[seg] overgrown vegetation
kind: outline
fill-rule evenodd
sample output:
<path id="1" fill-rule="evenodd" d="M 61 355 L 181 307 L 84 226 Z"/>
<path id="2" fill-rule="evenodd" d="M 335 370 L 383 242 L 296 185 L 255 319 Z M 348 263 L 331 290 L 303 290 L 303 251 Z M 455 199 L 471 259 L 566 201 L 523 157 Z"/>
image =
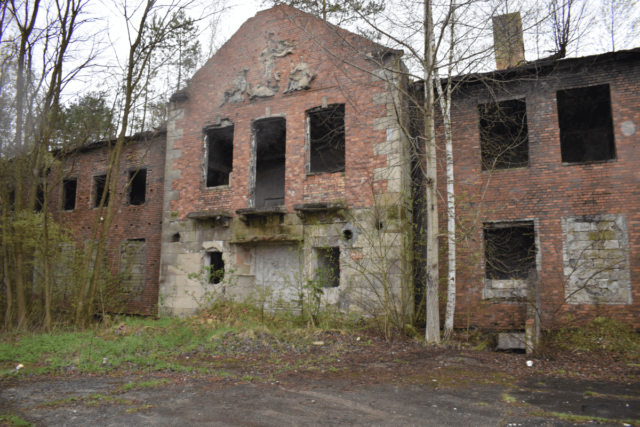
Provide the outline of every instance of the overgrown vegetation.
<path id="1" fill-rule="evenodd" d="M 259 308 L 252 305 L 229 302 L 218 302 L 200 315 L 188 319 L 162 318 L 157 320 L 133 317 L 125 318 L 106 328 L 98 326 L 93 330 L 80 332 L 61 330 L 43 334 L 37 333 L 5 334 L 0 345 L 0 366 L 2 375 L 96 373 L 105 374 L 120 372 L 175 372 L 209 374 L 228 376 L 222 369 L 248 363 L 234 358 L 252 355 L 275 357 L 280 353 L 294 351 L 300 354 L 300 365 L 313 362 L 314 355 L 307 351 L 325 330 L 312 327 L 299 317 L 280 314 L 263 316 Z M 163 380 L 125 384 L 124 389 L 154 387 L 162 384 Z M 329 326 L 341 326 L 343 333 L 356 330 L 359 326 L 349 320 Z M 283 371 L 299 365 L 282 365 Z M 21 364 L 25 367 L 16 371 L 17 364 Z"/>
<path id="2" fill-rule="evenodd" d="M 630 326 L 615 319 L 610 317 L 597 317 L 583 325 L 577 325 L 574 318 L 569 317 L 569 321 L 562 326 L 553 331 L 549 331 L 546 335 L 542 346 L 566 350 L 598 351 L 633 352 L 640 354 L 640 334 L 636 333 Z"/>

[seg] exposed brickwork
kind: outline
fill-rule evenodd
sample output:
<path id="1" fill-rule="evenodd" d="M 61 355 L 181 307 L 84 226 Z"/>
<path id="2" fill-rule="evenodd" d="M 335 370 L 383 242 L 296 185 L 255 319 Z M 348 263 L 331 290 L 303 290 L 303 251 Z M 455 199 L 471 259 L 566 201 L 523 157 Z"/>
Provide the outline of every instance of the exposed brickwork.
<path id="1" fill-rule="evenodd" d="M 118 178 L 119 197 L 129 178 L 129 171 L 134 170 L 139 166 L 147 169 L 146 202 L 139 206 L 130 206 L 125 195 L 110 228 L 108 238 L 108 259 L 112 275 L 117 275 L 120 267 L 120 246 L 123 241 L 130 239 L 145 239 L 146 253 L 144 288 L 142 294 L 127 304 L 125 309 L 128 313 L 151 314 L 156 312 L 158 301 L 158 282 L 160 263 L 161 245 L 162 211 L 164 191 L 165 135 L 163 133 L 153 138 L 144 138 L 133 141 L 124 148 Z M 68 158 L 66 174 L 69 178 L 76 178 L 78 182 L 76 204 L 76 210 L 59 212 L 59 187 L 51 193 L 51 211 L 56 219 L 73 227 L 77 231 L 80 247 L 91 237 L 91 232 L 97 211 L 94 207 L 94 176 L 106 173 L 108 150 L 106 146 L 85 151 Z"/>
<path id="2" fill-rule="evenodd" d="M 372 169 L 386 165 L 386 156 L 373 154 L 373 144 L 386 138 L 385 129 L 373 127 L 374 121 L 386 115 L 384 105 L 373 105 L 372 93 L 384 92 L 384 82 L 372 79 L 371 73 L 358 71 L 356 66 L 373 71 L 377 68 L 375 62 L 360 58 L 345 48 L 336 50 L 337 55 L 341 55 L 353 62 L 352 66 L 325 53 L 309 33 L 313 34 L 333 48 L 340 42 L 340 37 L 324 29 L 321 21 L 289 7 L 277 7 L 259 13 L 244 24 L 232 38 L 194 76 L 188 89 L 189 100 L 177 106 L 184 109 L 184 117 L 174 125 L 183 130 L 183 137 L 175 141 L 174 148 L 182 151 L 180 158 L 173 161 L 173 169 L 181 169 L 181 178 L 172 180 L 172 189 L 180 192 L 179 200 L 171 201 L 171 211 L 179 211 L 179 218 L 183 220 L 189 212 L 210 209 L 226 209 L 230 211 L 250 207 L 250 189 L 252 126 L 254 120 L 271 116 L 284 116 L 287 120 L 285 206 L 290 213 L 294 204 L 307 202 L 343 200 L 352 206 L 370 206 L 372 194 L 371 185 Z M 323 99 L 330 104 L 345 104 L 346 144 L 346 169 L 345 174 L 305 175 L 305 139 L 306 111 L 323 105 Z M 217 116 L 234 122 L 233 178 L 230 189 L 205 188 L 203 163 L 205 150 L 203 127 L 216 123 Z M 259 58 L 269 39 L 275 41 L 285 40 L 293 44 L 293 53 L 275 60 L 273 71 L 281 74 L 280 88 L 274 97 L 249 99 L 242 103 L 226 103 L 221 107 L 224 90 L 231 87 L 233 78 L 248 66 L 247 80 L 254 89 L 261 81 L 263 71 Z M 311 89 L 283 94 L 291 67 L 303 60 L 308 63 L 310 68 L 317 76 L 310 84 Z M 352 42 L 372 46 L 369 41 L 350 35 Z"/>
<path id="3" fill-rule="evenodd" d="M 458 208 L 461 215 L 472 213 L 480 206 L 482 190 L 488 185 L 480 221 L 475 232 L 476 242 L 472 251 L 460 244 L 458 302 L 456 326 L 478 325 L 485 328 L 521 328 L 525 319 L 525 306 L 512 303 L 489 303 L 482 300 L 483 277 L 482 238 L 481 221 L 486 220 L 535 220 L 540 243 L 539 270 L 544 309 L 548 315 L 547 322 L 552 320 L 549 313 L 558 309 L 560 316 L 570 312 L 576 315 L 607 311 L 640 328 L 640 170 L 637 163 L 640 158 L 640 132 L 631 130 L 640 126 L 640 58 L 636 55 L 609 55 L 597 61 L 565 60 L 554 72 L 544 71 L 537 75 L 511 75 L 508 81 L 494 86 L 495 99 L 483 84 L 468 85 L 455 96 L 453 112 L 453 130 L 456 194 L 473 194 L 473 205 Z M 563 218 L 585 215 L 606 215 L 624 215 L 628 220 L 629 252 L 631 276 L 631 304 L 602 306 L 565 304 L 565 275 L 563 267 Z M 617 159 L 603 163 L 563 165 L 561 159 L 560 133 L 557 115 L 556 90 L 602 84 L 610 84 L 612 109 Z M 477 107 L 479 103 L 524 97 L 527 105 L 530 165 L 526 168 L 488 172 L 481 172 L 479 128 Z M 445 177 L 443 169 L 438 176 L 441 194 L 445 192 Z M 445 212 L 441 203 L 441 227 L 446 227 Z"/>

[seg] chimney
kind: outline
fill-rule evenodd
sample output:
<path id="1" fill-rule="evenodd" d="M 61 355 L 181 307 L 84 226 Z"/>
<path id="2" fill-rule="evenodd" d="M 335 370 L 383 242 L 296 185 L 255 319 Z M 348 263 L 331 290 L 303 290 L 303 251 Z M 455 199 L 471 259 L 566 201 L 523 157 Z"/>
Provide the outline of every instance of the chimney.
<path id="1" fill-rule="evenodd" d="M 494 43 L 496 66 L 498 70 L 503 70 L 521 65 L 525 61 L 524 52 L 524 46 L 522 24 L 521 17 L 519 12 L 496 16 L 492 18 L 493 23 Z"/>

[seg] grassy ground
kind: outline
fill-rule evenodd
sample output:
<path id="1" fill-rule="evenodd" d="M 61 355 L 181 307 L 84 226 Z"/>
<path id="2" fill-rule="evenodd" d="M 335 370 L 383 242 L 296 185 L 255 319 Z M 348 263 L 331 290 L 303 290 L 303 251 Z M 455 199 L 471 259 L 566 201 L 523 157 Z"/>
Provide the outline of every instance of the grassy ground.
<path id="1" fill-rule="evenodd" d="M 266 316 L 253 306 L 225 302 L 216 306 L 199 316 L 187 319 L 163 318 L 159 319 L 125 318 L 108 328 L 98 326 L 93 330 L 80 332 L 62 331 L 50 334 L 22 333 L 18 335 L 5 335 L 0 343 L 0 375 L 23 375 L 27 374 L 48 375 L 76 373 L 97 374 L 131 373 L 140 371 L 155 372 L 197 372 L 205 374 L 220 373 L 220 368 L 232 366 L 255 354 L 276 356 L 280 353 L 289 353 L 295 350 L 312 358 L 305 350 L 312 346 L 326 330 L 306 325 L 297 317 L 285 316 Z M 355 333 L 354 323 L 347 319 L 343 319 L 341 333 Z M 16 370 L 19 364 L 24 366 Z"/>

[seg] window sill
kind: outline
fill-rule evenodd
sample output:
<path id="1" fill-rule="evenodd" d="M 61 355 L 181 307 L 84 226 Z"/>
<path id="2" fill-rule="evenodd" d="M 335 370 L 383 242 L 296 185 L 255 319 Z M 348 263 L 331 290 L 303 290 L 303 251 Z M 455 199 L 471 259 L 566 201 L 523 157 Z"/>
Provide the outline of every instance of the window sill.
<path id="1" fill-rule="evenodd" d="M 223 190 L 227 190 L 231 189 L 231 185 L 230 184 L 228 185 L 222 185 L 209 187 L 205 187 L 205 191 Z"/>
<path id="2" fill-rule="evenodd" d="M 331 175 L 340 174 L 345 175 L 346 172 L 344 171 L 337 171 L 333 172 L 310 172 L 306 173 L 307 178 L 308 177 L 310 176 L 327 175 Z"/>
<path id="3" fill-rule="evenodd" d="M 613 158 L 615 159 L 610 159 L 597 161 L 581 162 L 562 162 L 562 166 L 570 166 L 589 165 L 594 165 L 608 163 L 613 163 L 617 162 L 617 158 Z"/>
<path id="4" fill-rule="evenodd" d="M 505 172 L 509 172 L 525 170 L 530 169 L 530 165 L 526 166 L 513 168 L 496 169 L 490 170 L 482 170 L 482 173 L 488 173 Z"/>

